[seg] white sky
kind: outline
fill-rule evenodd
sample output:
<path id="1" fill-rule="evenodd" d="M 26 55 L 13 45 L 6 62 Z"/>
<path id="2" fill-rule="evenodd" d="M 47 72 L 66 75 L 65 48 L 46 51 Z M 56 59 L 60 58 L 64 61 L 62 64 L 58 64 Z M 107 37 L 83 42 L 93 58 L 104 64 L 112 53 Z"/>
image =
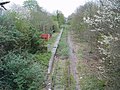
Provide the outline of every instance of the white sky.
<path id="1" fill-rule="evenodd" d="M 47 11 L 51 13 L 52 13 L 57 10 L 63 11 L 62 12 L 66 17 L 74 12 L 78 6 L 85 4 L 85 2 L 90 1 L 88 0 L 37 0 L 40 6 L 41 7 Z M 22 5 L 23 1 L 24 1 L 26 0 L 7 0 L 9 1 L 11 1 L 11 3 L 15 2 L 14 3 Z M 2 1 L 8 1 L 6 0 L 4 0 Z"/>

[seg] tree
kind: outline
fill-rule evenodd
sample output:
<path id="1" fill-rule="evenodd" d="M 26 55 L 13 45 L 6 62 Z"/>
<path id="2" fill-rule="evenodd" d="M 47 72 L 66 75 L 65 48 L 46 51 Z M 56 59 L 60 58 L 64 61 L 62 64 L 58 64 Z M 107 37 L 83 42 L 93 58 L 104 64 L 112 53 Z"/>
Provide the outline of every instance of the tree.
<path id="1" fill-rule="evenodd" d="M 93 20 L 92 21 L 92 25 L 96 31 L 99 31 L 99 36 L 100 36 L 98 40 L 99 44 L 98 49 L 99 47 L 100 54 L 103 61 L 104 68 L 105 70 L 107 86 L 107 90 L 118 90 L 120 87 L 120 85 L 117 83 L 120 83 L 119 79 L 120 79 L 119 77 L 120 73 L 118 70 L 120 69 L 119 66 L 120 62 L 119 58 L 120 60 L 119 54 L 120 56 L 120 51 L 117 49 L 119 49 L 120 39 L 120 30 L 119 32 L 120 28 L 120 17 L 119 19 L 120 15 L 119 8 L 120 3 L 119 0 L 109 0 L 103 1 L 101 0 L 102 4 L 102 5 L 99 10 L 97 15 L 95 15 L 95 19 Z"/>
<path id="2" fill-rule="evenodd" d="M 30 10 L 35 10 L 36 11 L 41 9 L 39 6 L 37 1 L 35 0 L 26 0 L 26 2 L 25 0 L 23 4 L 24 6 L 25 7 L 26 7 Z"/>
<path id="3" fill-rule="evenodd" d="M 65 24 L 65 18 L 63 13 L 62 15 L 62 12 L 57 10 L 55 14 L 52 16 L 54 21 L 57 21 L 59 25 L 59 29 L 61 25 Z"/>
<path id="4" fill-rule="evenodd" d="M 92 40 L 89 39 L 95 39 L 90 37 L 94 35 L 90 32 L 90 29 L 92 29 L 89 24 L 85 22 L 86 19 L 90 19 L 89 20 L 93 19 L 95 14 L 97 13 L 98 7 L 96 3 L 92 2 L 87 2 L 84 6 L 80 6 L 77 8 L 75 13 L 71 15 L 73 16 L 72 17 L 70 22 L 73 29 L 77 34 L 78 32 L 78 37 L 79 39 L 84 41 L 88 41 L 88 42 Z M 93 47 L 91 46 L 95 47 L 93 44 L 88 45 L 90 46 Z M 89 42 L 91 43 L 93 42 Z"/>
<path id="5" fill-rule="evenodd" d="M 87 36 L 87 39 L 86 39 L 92 48 L 92 51 L 95 47 L 95 51 L 97 51 L 97 57 L 98 55 L 100 60 L 101 59 L 101 67 L 103 68 L 101 72 L 100 71 L 103 80 L 105 80 L 105 89 L 108 90 L 118 90 L 120 87 L 119 82 L 120 84 L 120 71 L 119 73 L 120 67 L 119 68 L 120 60 L 120 52 L 119 48 L 120 44 L 120 8 L 119 10 L 120 5 L 120 1 L 118 0 L 100 0 L 100 2 L 96 3 L 90 3 L 92 2 L 87 3 L 83 6 L 79 7 L 75 13 L 72 17 L 71 21 L 72 27 L 77 33 L 78 36 L 79 34 L 79 39 L 81 40 L 80 36 L 82 36 L 84 40 Z M 94 53 L 93 51 L 92 52 Z"/>
<path id="6" fill-rule="evenodd" d="M 40 37 L 41 32 L 39 29 L 39 23 L 41 26 L 41 22 L 44 21 L 43 25 L 46 25 L 46 23 L 49 29 L 52 25 L 52 20 L 50 15 L 47 12 L 37 9 L 35 12 L 33 8 L 31 9 L 26 8 L 21 6 L 14 5 L 10 10 L 4 13 L 4 15 L 0 16 L 0 90 L 32 90 L 32 89 L 36 90 L 40 89 L 40 90 L 45 87 L 45 83 L 46 73 L 50 56 L 50 54 L 46 53 L 44 54 L 43 48 L 44 44 L 43 40 Z"/>

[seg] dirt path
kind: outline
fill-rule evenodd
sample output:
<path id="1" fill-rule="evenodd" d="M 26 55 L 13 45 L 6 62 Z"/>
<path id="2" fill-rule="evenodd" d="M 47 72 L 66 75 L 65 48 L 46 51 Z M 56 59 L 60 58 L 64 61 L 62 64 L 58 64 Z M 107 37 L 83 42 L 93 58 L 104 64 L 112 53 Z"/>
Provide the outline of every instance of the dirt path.
<path id="1" fill-rule="evenodd" d="M 74 79 L 76 82 L 76 90 L 80 90 L 79 78 L 78 74 L 77 67 L 78 60 L 74 50 L 75 49 L 71 38 L 72 38 L 70 34 L 70 33 L 69 31 L 68 38 L 69 52 L 70 62 L 70 66 L 71 74 L 73 75 Z"/>

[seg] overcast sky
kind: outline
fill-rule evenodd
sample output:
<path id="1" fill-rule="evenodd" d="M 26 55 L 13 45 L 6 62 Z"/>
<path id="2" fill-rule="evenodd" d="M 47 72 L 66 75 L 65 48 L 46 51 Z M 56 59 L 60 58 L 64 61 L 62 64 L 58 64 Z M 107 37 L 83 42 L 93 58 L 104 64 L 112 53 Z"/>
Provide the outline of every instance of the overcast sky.
<path id="1" fill-rule="evenodd" d="M 52 13 L 57 10 L 63 11 L 62 12 L 66 17 L 74 12 L 77 7 L 81 5 L 86 4 L 84 3 L 90 0 L 37 0 L 40 6 L 40 7 L 44 7 L 42 8 L 51 13 Z M 14 1 L 14 3 L 22 5 L 23 1 L 26 1 L 24 0 L 2 0 L 5 1 L 11 1 L 11 5 Z"/>

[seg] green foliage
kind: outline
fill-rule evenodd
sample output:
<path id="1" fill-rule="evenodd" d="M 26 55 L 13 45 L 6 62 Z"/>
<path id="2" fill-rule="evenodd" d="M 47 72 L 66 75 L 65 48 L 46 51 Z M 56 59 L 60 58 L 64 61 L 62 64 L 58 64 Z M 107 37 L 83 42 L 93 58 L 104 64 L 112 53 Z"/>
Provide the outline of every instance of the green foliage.
<path id="1" fill-rule="evenodd" d="M 35 0 L 26 0 L 26 2 L 25 0 L 23 4 L 24 6 L 25 7 L 26 7 L 31 10 L 37 10 L 39 7 L 38 2 Z"/>
<path id="2" fill-rule="evenodd" d="M 66 47 L 68 47 L 65 42 L 60 42 L 59 45 L 58 52 L 59 50 L 58 55 L 59 55 L 63 57 L 66 56 L 68 56 L 68 48 Z M 62 49 L 63 48 L 65 49 Z"/>
<path id="3" fill-rule="evenodd" d="M 36 49 L 37 49 L 43 45 L 44 45 L 44 44 L 39 35 L 40 35 L 40 32 L 39 32 L 35 29 L 31 27 L 27 27 L 28 30 L 25 31 L 24 28 L 25 29 L 26 26 L 24 27 L 24 25 L 21 26 L 15 23 L 20 21 L 25 22 L 21 20 L 23 19 L 15 20 L 14 19 L 14 15 L 12 19 L 11 17 L 11 20 L 14 20 L 13 24 L 9 24 L 9 26 L 5 26 L 4 23 L 8 22 L 7 21 L 9 22 L 9 20 L 10 19 L 6 18 L 10 16 L 8 14 L 5 19 L 5 17 L 4 15 L 5 22 L 3 22 L 3 24 L 0 29 L 1 33 L 0 31 L 0 40 L 1 46 L 2 44 L 4 48 L 2 48 L 6 50 L 6 51 L 15 49 L 19 48 L 26 49 L 26 48 L 30 50 L 31 51 L 33 50 L 35 53 Z M 22 30 L 21 30 L 23 27 L 24 29 Z M 13 14 L 12 12 L 11 14 Z"/>
<path id="4" fill-rule="evenodd" d="M 31 89 L 38 90 L 39 87 L 43 87 L 44 83 L 45 76 L 45 72 L 43 66 L 33 57 L 35 56 L 26 52 L 20 53 L 22 54 L 17 53 L 17 54 L 13 52 L 10 52 L 2 58 L 2 65 L 0 66 L 0 70 L 2 74 L 0 74 L 1 80 L 0 78 L 1 83 L 0 83 L 2 87 L 1 88 L 6 86 L 3 85 L 9 85 L 10 88 L 8 90 L 11 88 L 13 89 L 11 90 L 26 90 L 30 89 L 31 90 Z"/>
<path id="5" fill-rule="evenodd" d="M 51 15 L 40 7 L 37 2 L 36 0 L 27 0 L 23 2 L 25 3 L 23 4 L 24 6 L 25 7 L 29 9 L 30 10 L 29 13 L 30 11 L 30 16 L 29 20 L 30 22 L 35 28 L 44 33 L 50 33 L 51 31 L 52 26 L 54 25 L 56 27 L 57 27 L 56 23 L 55 25 L 54 22 Z M 54 28 L 56 29 L 58 28 Z"/>
<path id="6" fill-rule="evenodd" d="M 69 22 L 77 34 L 78 35 L 83 37 L 84 40 L 86 37 L 86 40 L 89 45 L 89 46 L 91 49 L 90 53 L 96 54 L 101 60 L 101 62 L 98 61 L 101 65 L 103 69 L 104 72 L 99 72 L 103 74 L 100 76 L 104 79 L 105 79 L 106 86 L 105 87 L 106 90 L 118 90 L 120 87 L 120 85 L 117 83 L 120 83 L 120 77 L 119 79 L 120 74 L 118 70 L 120 70 L 119 66 L 120 62 L 120 52 L 119 48 L 120 42 L 120 13 L 119 8 L 120 4 L 119 0 L 100 0 L 100 2 L 94 3 L 89 2 L 87 3 L 83 6 L 77 9 L 76 13 L 69 17 Z M 79 36 L 80 40 L 82 39 Z M 93 89 L 90 90 L 94 90 L 94 87 Z M 88 89 L 89 88 L 85 89 L 88 90 Z M 95 52 L 92 51 L 94 50 Z M 85 90 L 84 88 L 83 90 Z M 96 88 L 95 90 L 97 90 Z M 103 76 L 105 77 L 102 77 Z"/>
<path id="7" fill-rule="evenodd" d="M 48 64 L 51 54 L 52 53 L 43 53 L 43 47 L 45 47 L 45 45 L 44 41 L 40 38 L 40 34 L 43 33 L 43 28 L 40 27 L 42 26 L 46 26 L 47 23 L 47 30 L 49 31 L 53 24 L 53 21 L 51 17 L 46 11 L 42 11 L 40 7 L 38 6 L 37 1 L 33 0 L 28 0 L 24 2 L 25 7 L 19 6 L 20 7 L 14 6 L 16 8 L 8 11 L 9 12 L 4 12 L 4 15 L 0 16 L 0 90 L 36 90 L 40 89 L 40 90 L 45 87 L 46 72 L 47 70 Z"/>
<path id="8" fill-rule="evenodd" d="M 105 72 L 104 74 L 106 78 L 105 77 L 107 84 L 106 89 L 111 90 L 116 90 L 120 88 L 120 85 L 117 84 L 120 83 L 119 78 L 120 73 L 117 71 L 120 69 L 119 66 L 120 61 L 117 59 L 120 59 L 119 54 L 120 56 L 120 53 L 118 49 L 119 49 L 119 44 L 120 38 L 119 34 L 120 34 L 119 30 L 120 28 L 120 24 L 117 23 L 120 23 L 120 17 L 119 19 L 120 15 L 118 9 L 120 2 L 117 1 L 119 0 L 112 0 L 114 1 L 108 0 L 107 1 L 103 1 L 102 6 L 101 6 L 99 11 L 97 15 L 95 15 L 95 20 L 90 20 L 92 21 L 91 25 L 93 26 L 96 31 L 100 30 L 99 34 L 102 36 L 100 37 L 104 40 L 98 40 L 99 54 L 101 55 L 100 59 L 101 57 L 103 64 L 102 62 Z"/>
<path id="9" fill-rule="evenodd" d="M 41 53 L 36 55 L 36 59 L 43 65 L 48 67 L 50 56 L 51 58 L 51 52 L 47 52 L 49 53 Z"/>
<path id="10" fill-rule="evenodd" d="M 69 71 L 70 61 L 68 60 L 69 61 L 65 61 L 65 67 L 63 71 L 64 71 L 64 76 L 63 74 L 62 82 L 64 85 L 66 90 L 75 90 L 76 88 L 76 82 L 73 76 Z"/>
<path id="11" fill-rule="evenodd" d="M 16 29 L 14 28 L 16 27 L 12 26 L 8 29 L 4 26 L 1 26 L 0 29 L 0 57 L 1 57 L 9 51 L 12 50 L 16 50 L 14 49 L 18 48 L 20 41 L 23 36 L 23 34 Z"/>
<path id="12" fill-rule="evenodd" d="M 104 90 L 104 86 L 105 82 L 101 80 L 96 79 L 98 78 L 86 76 L 87 77 L 83 77 L 81 80 L 81 90 Z"/>
<path id="13" fill-rule="evenodd" d="M 61 37 L 61 38 L 58 49 L 57 50 L 57 54 L 61 56 L 62 57 L 68 57 L 68 48 L 69 50 L 67 43 L 66 43 L 68 31 L 65 29 L 63 32 L 62 36 Z M 64 49 L 63 50 L 63 48 L 64 48 Z"/>
<path id="14" fill-rule="evenodd" d="M 68 17 L 68 23 L 72 24 L 71 25 L 72 31 L 73 29 L 76 33 L 78 37 L 76 37 L 80 39 L 80 41 L 88 41 L 86 42 L 90 41 L 91 38 L 89 37 L 92 36 L 90 30 L 91 28 L 89 24 L 84 21 L 87 19 L 92 19 L 97 12 L 98 8 L 97 4 L 93 2 L 87 2 L 85 5 L 81 6 L 78 8 L 77 8 L 75 13 Z"/>
<path id="15" fill-rule="evenodd" d="M 60 29 L 61 25 L 65 24 L 65 18 L 61 11 L 59 11 L 57 10 L 55 15 L 52 16 L 53 20 L 58 22 L 59 26 Z"/>

